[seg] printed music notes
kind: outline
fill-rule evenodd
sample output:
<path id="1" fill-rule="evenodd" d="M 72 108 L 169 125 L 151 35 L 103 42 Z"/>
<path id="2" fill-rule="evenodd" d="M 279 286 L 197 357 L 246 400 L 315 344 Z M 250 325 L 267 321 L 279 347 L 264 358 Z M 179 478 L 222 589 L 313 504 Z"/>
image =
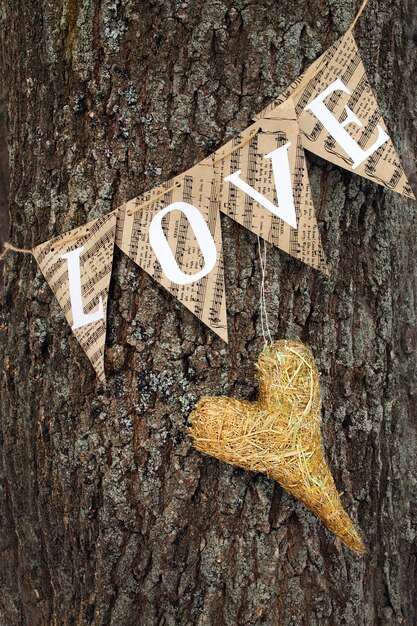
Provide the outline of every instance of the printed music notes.
<path id="1" fill-rule="evenodd" d="M 368 79 L 352 30 L 351 29 L 328 50 L 272 104 L 255 117 L 256 121 L 268 118 L 275 107 L 291 96 L 294 100 L 297 117 L 302 134 L 303 147 L 308 150 L 335 164 L 358 174 L 405 196 L 415 199 L 412 191 L 392 142 L 387 133 L 386 127 Z M 314 101 L 333 85 L 334 89 L 324 98 L 323 106 L 318 108 Z M 323 118 L 315 113 L 315 109 L 325 114 Z"/>
<path id="2" fill-rule="evenodd" d="M 270 110 L 268 116 L 243 131 L 239 137 L 232 140 L 215 153 L 215 166 L 218 174 L 220 210 L 253 232 L 294 257 L 315 268 L 327 273 L 325 257 L 321 244 L 310 188 L 305 158 L 293 103 L 289 98 L 286 102 Z M 251 197 L 244 190 L 225 180 L 234 172 L 241 171 L 240 178 L 256 190 L 273 205 L 279 208 L 280 203 L 279 192 L 287 182 L 282 177 L 285 161 L 275 171 L 270 156 L 276 149 L 288 145 L 288 158 L 290 175 L 289 190 L 294 204 L 297 228 L 290 225 L 291 219 L 289 214 L 287 223 L 266 201 L 264 205 Z M 292 199 L 288 197 L 284 197 L 283 205 L 288 205 Z M 280 210 L 285 211 L 286 206 L 282 206 Z"/>
<path id="3" fill-rule="evenodd" d="M 87 355 L 101 381 L 105 383 L 104 364 L 104 351 L 106 335 L 106 316 L 109 286 L 111 276 L 116 229 L 117 209 L 107 215 L 52 239 L 34 248 L 32 252 L 44 276 L 55 295 L 75 336 Z"/>
<path id="4" fill-rule="evenodd" d="M 212 158 L 209 158 L 162 186 L 153 189 L 121 206 L 119 212 L 116 243 L 126 254 L 227 343 L 227 324 L 218 186 L 214 176 Z"/>
<path id="5" fill-rule="evenodd" d="M 289 254 L 327 274 L 325 258 L 321 243 L 311 195 L 306 164 L 293 102 L 289 98 L 285 103 L 271 110 L 268 118 L 252 125 L 209 157 L 180 176 L 130 201 L 119 208 L 116 243 L 125 253 L 219 336 L 227 342 L 227 321 L 220 216 L 221 211 L 247 228 Z"/>
<path id="6" fill-rule="evenodd" d="M 214 153 L 183 174 L 127 202 L 112 213 L 34 248 L 33 253 L 46 279 L 51 286 L 76 336 L 100 377 L 104 381 L 104 345 L 106 333 L 106 310 L 114 243 L 221 338 L 227 342 L 227 322 L 220 212 L 292 256 L 324 273 L 328 273 L 312 199 L 304 152 L 305 148 L 329 161 L 410 198 L 414 196 L 388 133 L 370 85 L 353 33 L 351 28 L 289 86 L 281 96 L 254 118 L 254 123 Z"/>

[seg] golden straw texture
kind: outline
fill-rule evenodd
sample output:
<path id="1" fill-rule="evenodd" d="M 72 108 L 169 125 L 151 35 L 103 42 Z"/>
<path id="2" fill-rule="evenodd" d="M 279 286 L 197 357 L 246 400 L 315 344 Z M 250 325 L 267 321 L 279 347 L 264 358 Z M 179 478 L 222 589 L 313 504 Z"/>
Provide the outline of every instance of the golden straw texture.
<path id="1" fill-rule="evenodd" d="M 310 348 L 298 341 L 281 340 L 265 347 L 258 360 L 259 400 L 255 402 L 242 401 L 226 397 L 206 397 L 199 401 L 190 417 L 190 432 L 196 448 L 221 460 L 248 470 L 262 472 L 274 479 L 289 493 L 303 502 L 334 533 L 352 550 L 363 554 L 365 549 L 361 539 L 348 515 L 343 508 L 329 468 L 324 457 L 320 428 L 321 418 L 321 404 L 319 374 Z"/>

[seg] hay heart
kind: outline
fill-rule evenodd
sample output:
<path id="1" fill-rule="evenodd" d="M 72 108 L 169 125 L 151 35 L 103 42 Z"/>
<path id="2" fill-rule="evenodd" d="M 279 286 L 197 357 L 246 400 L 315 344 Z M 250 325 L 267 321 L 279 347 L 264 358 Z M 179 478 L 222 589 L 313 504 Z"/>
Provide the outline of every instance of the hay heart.
<path id="1" fill-rule="evenodd" d="M 282 340 L 265 347 L 258 360 L 259 400 L 252 402 L 226 397 L 206 397 L 199 401 L 190 416 L 190 433 L 197 449 L 221 460 L 248 470 L 261 472 L 274 479 L 289 493 L 303 502 L 334 533 L 353 551 L 364 553 L 365 549 L 361 539 L 348 515 L 343 508 L 329 468 L 324 457 L 320 427 L 321 421 L 321 403 L 319 375 L 311 350 L 301 342 Z"/>

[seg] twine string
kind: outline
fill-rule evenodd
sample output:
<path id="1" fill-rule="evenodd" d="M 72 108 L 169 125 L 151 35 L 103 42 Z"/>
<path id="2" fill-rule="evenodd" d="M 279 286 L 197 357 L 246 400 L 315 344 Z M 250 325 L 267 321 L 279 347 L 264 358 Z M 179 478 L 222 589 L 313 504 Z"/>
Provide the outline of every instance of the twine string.
<path id="1" fill-rule="evenodd" d="M 363 0 L 363 1 L 352 23 L 349 29 L 349 30 L 353 30 L 356 24 L 365 8 L 367 4 L 368 0 Z"/>
<path id="2" fill-rule="evenodd" d="M 139 210 L 146 208 L 148 206 L 175 189 L 181 187 L 182 183 L 181 181 L 177 181 L 175 184 L 168 188 L 163 190 L 162 192 L 146 201 L 132 208 L 127 211 L 127 215 L 131 216 Z M 228 157 L 231 154 L 248 143 L 252 139 L 253 139 L 260 130 L 260 128 L 258 128 L 255 133 L 248 137 L 243 141 L 237 145 L 233 147 L 230 151 L 222 155 L 213 161 L 213 165 L 214 165 Z"/>
<path id="3" fill-rule="evenodd" d="M 267 244 L 265 240 L 263 242 L 264 250 L 262 274 L 263 290 L 264 313 L 265 319 L 265 323 L 270 344 L 274 343 L 273 342 L 270 330 L 269 323 L 268 313 L 266 303 L 266 298 L 265 279 L 266 275 L 267 257 Z"/>
<path id="4" fill-rule="evenodd" d="M 299 93 L 299 92 L 305 88 L 305 83 L 307 79 L 310 80 L 314 78 L 318 72 L 318 70 L 311 74 L 314 64 L 306 69 L 305 73 L 300 76 L 303 80 L 301 80 L 300 84 L 292 91 L 291 95 L 288 99 L 294 100 L 294 99 Z M 364 10 L 367 4 L 368 0 L 363 0 L 363 1 L 349 28 L 348 27 L 347 32 L 352 31 L 356 25 Z"/>
<path id="5" fill-rule="evenodd" d="M 0 261 L 3 261 L 7 254 L 11 251 L 25 254 L 29 254 L 33 255 L 33 253 L 31 249 L 26 249 L 17 247 L 13 245 L 8 242 L 4 242 L 4 249 L 2 253 L 0 255 Z"/>
<path id="6" fill-rule="evenodd" d="M 273 343 L 269 325 L 269 322 L 266 304 L 265 289 L 266 267 L 266 244 L 265 239 L 263 243 L 264 245 L 263 255 L 262 255 L 260 238 L 258 234 L 258 251 L 260 263 L 261 273 L 260 300 L 261 328 L 264 341 L 265 345 Z"/>
<path id="7" fill-rule="evenodd" d="M 86 228 L 84 233 L 79 232 L 68 236 L 64 238 L 53 243 L 51 250 L 52 252 L 57 247 L 61 247 L 66 244 L 70 243 L 75 240 L 83 237 L 88 234 L 90 229 Z M 4 242 L 4 251 L 0 255 L 0 261 L 3 261 L 7 254 L 11 251 L 19 253 L 28 254 L 33 255 L 33 250 L 29 249 L 19 248 L 8 242 Z"/>
<path id="8" fill-rule="evenodd" d="M 53 251 L 55 246 L 60 247 L 73 241 L 79 238 L 81 238 L 85 236 L 89 233 L 90 228 L 85 228 L 85 233 L 81 233 L 79 232 L 67 237 L 60 240 L 56 241 L 51 249 Z"/>
<path id="9" fill-rule="evenodd" d="M 261 128 L 259 127 L 258 127 L 255 132 L 248 137 L 243 141 L 235 146 L 226 153 L 218 157 L 213 161 L 213 165 L 215 165 L 229 156 L 234 152 L 246 145 L 249 142 L 260 132 Z"/>
<path id="10" fill-rule="evenodd" d="M 265 332 L 264 322 L 263 307 L 263 294 L 264 282 L 263 284 L 264 277 L 262 259 L 260 243 L 260 238 L 258 234 L 258 251 L 259 257 L 262 276 L 261 282 L 260 293 L 260 307 L 261 327 L 262 335 L 264 340 L 264 344 L 267 345 L 267 340 Z"/>
<path id="11" fill-rule="evenodd" d="M 260 290 L 260 300 L 261 330 L 265 344 L 273 344 L 269 325 L 268 314 L 266 304 L 265 286 L 266 268 L 266 244 L 265 240 L 263 241 L 264 249 L 262 255 L 260 238 L 258 234 L 258 251 L 262 276 Z M 232 153 L 242 147 L 249 141 L 259 132 L 260 128 L 258 128 L 256 132 L 245 140 L 236 146 L 230 151 L 214 160 L 214 164 L 215 164 L 224 159 Z M 355 26 L 367 4 L 368 0 L 363 0 L 361 5 L 349 29 L 347 30 L 352 30 Z M 302 87 L 303 83 L 302 82 L 292 95 L 292 98 Z"/>
<path id="12" fill-rule="evenodd" d="M 181 187 L 182 183 L 181 181 L 177 181 L 175 184 L 168 188 L 163 190 L 162 192 L 137 206 L 127 211 L 127 216 L 132 216 L 136 212 L 141 209 L 145 208 L 159 199 L 175 189 Z"/>

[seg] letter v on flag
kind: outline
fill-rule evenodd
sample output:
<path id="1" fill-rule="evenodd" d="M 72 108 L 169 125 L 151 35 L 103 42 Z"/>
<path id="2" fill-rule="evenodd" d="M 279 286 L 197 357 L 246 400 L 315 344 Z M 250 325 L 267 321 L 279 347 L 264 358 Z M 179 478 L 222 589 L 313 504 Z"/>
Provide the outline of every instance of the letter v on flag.
<path id="1" fill-rule="evenodd" d="M 106 317 L 109 285 L 111 276 L 116 229 L 117 209 L 101 218 L 97 219 L 37 246 L 32 252 L 45 278 L 55 295 L 75 336 L 87 355 L 101 381 L 105 383 L 104 364 L 104 352 L 107 326 Z"/>
<path id="2" fill-rule="evenodd" d="M 273 173 L 275 184 L 275 190 L 278 201 L 276 205 L 240 178 L 241 170 L 235 172 L 224 178 L 224 182 L 229 182 L 233 184 L 272 213 L 294 228 L 297 228 L 297 222 L 295 209 L 288 150 L 291 145 L 290 141 L 268 154 L 264 155 L 264 159 L 271 159 Z"/>
<path id="3" fill-rule="evenodd" d="M 293 102 L 289 99 L 270 111 L 268 117 L 252 125 L 216 152 L 214 160 L 219 187 L 220 210 L 245 227 L 294 257 L 327 274 L 328 272 L 321 242 L 311 194 L 305 157 Z"/>

